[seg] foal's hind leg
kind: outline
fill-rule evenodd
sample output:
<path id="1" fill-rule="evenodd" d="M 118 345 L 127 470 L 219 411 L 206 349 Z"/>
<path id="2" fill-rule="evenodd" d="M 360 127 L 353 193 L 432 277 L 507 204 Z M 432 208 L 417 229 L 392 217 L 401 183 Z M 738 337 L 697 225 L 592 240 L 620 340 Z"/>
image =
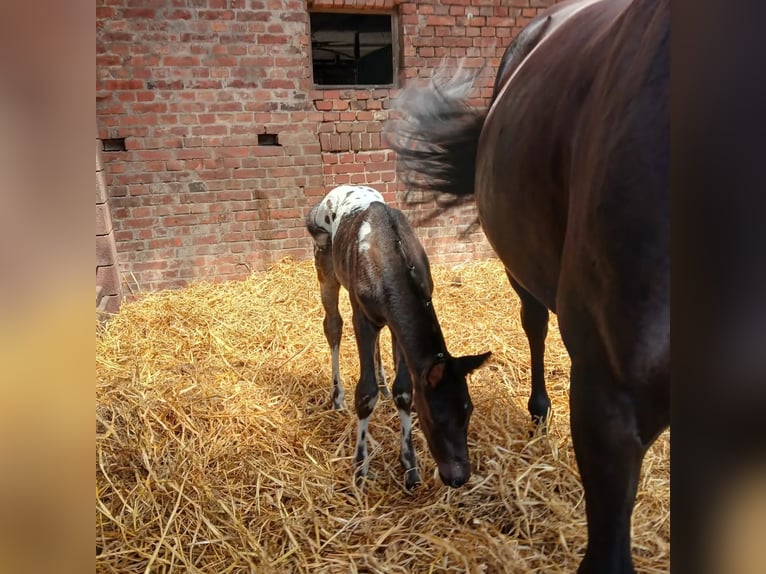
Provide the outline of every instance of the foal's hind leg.
<path id="1" fill-rule="evenodd" d="M 325 314 L 323 322 L 324 334 L 331 349 L 332 363 L 332 403 L 333 409 L 338 410 L 343 408 L 344 396 L 344 389 L 340 378 L 339 359 L 339 352 L 343 323 L 338 307 L 340 284 L 335 274 L 332 261 L 331 248 L 315 248 L 315 265 L 320 285 L 321 299 Z"/>
<path id="2" fill-rule="evenodd" d="M 393 385 L 393 398 L 397 408 L 401 426 L 401 446 L 399 460 L 405 472 L 405 486 L 408 490 L 413 488 L 421 482 L 417 466 L 416 454 L 412 440 L 412 419 L 411 415 L 412 399 L 412 384 L 408 368 L 404 359 L 404 354 L 398 349 L 395 337 L 392 333 L 392 344 L 396 373 Z"/>
<path id="3" fill-rule="evenodd" d="M 588 528 L 588 544 L 584 558 L 578 570 L 579 574 L 603 573 L 630 574 L 634 572 L 631 554 L 630 525 L 640 471 L 645 452 L 657 436 L 669 423 L 669 390 L 666 397 L 656 391 L 661 385 L 648 385 L 632 390 L 616 382 L 607 369 L 599 365 L 581 364 L 573 357 L 571 377 L 570 404 L 571 430 L 576 458 L 584 487 Z"/>
<path id="4" fill-rule="evenodd" d="M 359 357 L 360 367 L 360 376 L 355 393 L 355 403 L 358 420 L 356 449 L 355 450 L 355 479 L 358 486 L 369 471 L 369 460 L 367 446 L 367 439 L 369 419 L 378 399 L 378 388 L 376 379 L 375 348 L 380 329 L 368 320 L 361 309 L 352 302 L 353 314 L 353 322 Z"/>
<path id="5" fill-rule="evenodd" d="M 378 389 L 381 395 L 386 398 L 391 398 L 391 394 L 387 386 L 387 379 L 381 358 L 380 347 L 379 343 L 380 339 L 380 331 L 375 341 L 375 350 L 374 354 L 375 362 L 375 370 Z"/>
<path id="6" fill-rule="evenodd" d="M 531 358 L 531 394 L 528 403 L 528 409 L 534 422 L 540 424 L 546 421 L 551 405 L 546 389 L 544 370 L 544 362 L 545 342 L 547 334 L 549 313 L 547 308 L 538 301 L 507 273 L 508 278 L 512 286 L 519 296 L 521 301 L 521 317 L 522 325 L 528 340 Z"/>

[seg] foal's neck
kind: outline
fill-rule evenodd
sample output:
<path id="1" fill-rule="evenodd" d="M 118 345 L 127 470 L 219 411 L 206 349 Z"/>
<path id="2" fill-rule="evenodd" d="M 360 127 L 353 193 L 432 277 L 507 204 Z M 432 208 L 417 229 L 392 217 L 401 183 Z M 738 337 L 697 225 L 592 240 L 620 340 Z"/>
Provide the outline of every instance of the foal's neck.
<path id="1" fill-rule="evenodd" d="M 424 371 L 435 363 L 445 358 L 447 354 L 446 344 L 430 297 L 426 298 L 414 289 L 399 299 L 394 317 L 389 320 L 389 325 L 396 337 L 398 344 L 402 351 L 408 366 L 414 375 L 420 376 Z"/>

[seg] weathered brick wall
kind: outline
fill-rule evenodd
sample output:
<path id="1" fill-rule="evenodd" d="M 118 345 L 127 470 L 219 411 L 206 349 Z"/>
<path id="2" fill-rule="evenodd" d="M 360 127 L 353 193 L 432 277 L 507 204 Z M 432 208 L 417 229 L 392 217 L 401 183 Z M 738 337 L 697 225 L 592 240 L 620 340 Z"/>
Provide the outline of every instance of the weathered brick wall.
<path id="1" fill-rule="evenodd" d="M 314 89 L 311 78 L 308 4 L 302 0 L 97 0 L 97 117 L 100 138 L 125 138 L 126 152 L 104 152 L 105 171 L 123 280 L 135 291 L 182 286 L 196 278 L 236 279 L 286 256 L 311 257 L 311 245 L 302 221 L 310 206 L 334 186 L 343 183 L 366 183 L 380 190 L 391 203 L 399 198 L 393 154 L 382 147 L 381 134 L 396 89 Z M 420 0 L 413 2 L 386 0 L 313 0 L 309 8 L 358 9 L 394 12 L 398 19 L 400 80 L 427 76 L 444 59 L 467 58 L 467 66 L 487 65 L 476 93 L 477 104 L 489 99 L 496 65 L 511 37 L 550 0 Z M 461 241 L 457 235 L 474 217 L 473 210 L 465 208 L 417 229 L 433 261 L 450 262 L 489 255 L 491 251 L 480 231 Z M 279 146 L 258 145 L 258 134 L 277 134 Z"/>
<path id="2" fill-rule="evenodd" d="M 109 313 L 114 313 L 118 310 L 122 295 L 117 252 L 114 232 L 110 212 L 110 208 L 101 156 L 101 142 L 97 138 L 96 161 L 96 306 L 99 311 Z"/>

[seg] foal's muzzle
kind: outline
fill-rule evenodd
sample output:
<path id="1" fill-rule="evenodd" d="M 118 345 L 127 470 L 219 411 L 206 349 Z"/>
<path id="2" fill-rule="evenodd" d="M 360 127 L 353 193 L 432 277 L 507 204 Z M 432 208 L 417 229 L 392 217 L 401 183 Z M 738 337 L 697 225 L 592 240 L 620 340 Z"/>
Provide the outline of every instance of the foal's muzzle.
<path id="1" fill-rule="evenodd" d="M 442 463 L 438 464 L 439 475 L 443 483 L 448 486 L 453 488 L 457 488 L 465 484 L 470 477 L 471 473 L 471 464 L 467 461 L 454 461 L 449 463 Z"/>

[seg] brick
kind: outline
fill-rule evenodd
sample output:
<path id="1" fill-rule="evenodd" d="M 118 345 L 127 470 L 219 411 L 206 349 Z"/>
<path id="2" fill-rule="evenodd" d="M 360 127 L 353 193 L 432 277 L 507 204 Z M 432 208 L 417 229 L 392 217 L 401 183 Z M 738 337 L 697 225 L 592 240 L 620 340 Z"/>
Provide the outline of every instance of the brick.
<path id="1" fill-rule="evenodd" d="M 97 138 L 96 141 L 96 171 L 102 171 L 104 166 L 103 165 L 102 155 L 101 157 L 103 147 L 101 139 Z"/>
<path id="2" fill-rule="evenodd" d="M 155 149 L 151 150 L 147 150 L 137 151 L 134 154 L 134 158 L 138 160 L 145 161 L 165 161 L 173 158 L 174 153 L 168 150 L 160 149 Z"/>
<path id="3" fill-rule="evenodd" d="M 97 267 L 96 272 L 96 285 L 101 287 L 103 296 L 118 295 L 121 293 L 120 287 L 119 270 L 117 265 L 105 266 Z"/>
<path id="4" fill-rule="evenodd" d="M 101 204 L 105 203 L 108 199 L 108 195 L 105 178 L 103 172 L 96 172 L 96 203 Z"/>
<path id="5" fill-rule="evenodd" d="M 284 35 L 266 34 L 259 34 L 256 39 L 256 44 L 285 44 L 289 43 L 289 37 Z"/>
<path id="6" fill-rule="evenodd" d="M 112 295 L 102 295 L 97 308 L 101 321 L 108 320 L 108 316 L 116 314 L 119 310 L 121 303 L 121 296 L 117 294 Z"/>
<path id="7" fill-rule="evenodd" d="M 196 56 L 165 56 L 162 62 L 164 66 L 176 66 L 185 67 L 200 66 L 200 58 Z"/>
<path id="8" fill-rule="evenodd" d="M 112 223 L 108 203 L 102 203 L 100 204 L 96 204 L 96 235 L 106 235 L 112 231 Z"/>
<path id="9" fill-rule="evenodd" d="M 344 100 L 333 100 L 332 103 L 332 109 L 335 110 L 345 110 L 349 108 L 349 102 Z"/>
<path id="10" fill-rule="evenodd" d="M 455 26 L 455 18 L 452 16 L 443 16 L 433 15 L 426 18 L 425 24 L 428 26 Z"/>
<path id="11" fill-rule="evenodd" d="M 114 232 L 107 235 L 96 236 L 96 261 L 97 267 L 100 266 L 112 265 L 118 262 L 118 258 Z"/>

